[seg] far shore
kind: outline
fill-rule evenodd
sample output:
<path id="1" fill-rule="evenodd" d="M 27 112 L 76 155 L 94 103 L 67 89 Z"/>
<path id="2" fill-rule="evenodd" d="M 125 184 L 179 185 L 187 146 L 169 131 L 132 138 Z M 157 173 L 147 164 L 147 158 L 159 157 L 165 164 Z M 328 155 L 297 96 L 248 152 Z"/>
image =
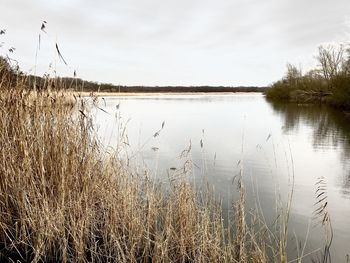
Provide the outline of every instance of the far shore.
<path id="1" fill-rule="evenodd" d="M 245 94 L 252 94 L 263 93 L 261 92 L 88 92 L 82 91 L 84 92 L 73 92 L 73 94 L 78 95 L 85 97 L 93 95 L 94 96 L 101 97 L 128 96 L 132 97 L 133 96 L 157 96 L 172 95 L 176 96 L 177 95 L 203 95 L 201 96 L 210 95 L 224 95 Z"/>

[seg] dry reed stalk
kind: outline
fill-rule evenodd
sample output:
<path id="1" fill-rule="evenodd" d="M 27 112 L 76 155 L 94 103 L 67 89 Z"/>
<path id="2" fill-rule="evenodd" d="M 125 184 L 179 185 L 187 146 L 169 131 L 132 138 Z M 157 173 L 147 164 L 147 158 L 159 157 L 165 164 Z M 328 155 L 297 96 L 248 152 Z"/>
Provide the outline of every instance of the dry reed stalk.
<path id="1" fill-rule="evenodd" d="M 147 177 L 130 173 L 124 166 L 122 162 L 112 156 L 103 157 L 99 143 L 95 138 L 88 110 L 83 100 L 76 104 L 74 110 L 66 95 L 58 95 L 49 91 L 51 87 L 60 85 L 51 80 L 44 83 L 45 89 L 31 91 L 26 85 L 25 77 L 8 76 L 9 72 L 3 66 L 0 70 L 0 249 L 0 261 L 41 262 L 251 262 L 277 262 L 285 252 L 276 249 L 266 236 L 268 232 L 265 224 L 257 231 L 246 223 L 244 187 L 240 188 L 241 194 L 236 206 L 235 226 L 224 227 L 221 208 L 210 194 L 195 192 L 193 187 L 184 180 L 172 182 L 169 193 L 155 182 L 150 181 Z"/>

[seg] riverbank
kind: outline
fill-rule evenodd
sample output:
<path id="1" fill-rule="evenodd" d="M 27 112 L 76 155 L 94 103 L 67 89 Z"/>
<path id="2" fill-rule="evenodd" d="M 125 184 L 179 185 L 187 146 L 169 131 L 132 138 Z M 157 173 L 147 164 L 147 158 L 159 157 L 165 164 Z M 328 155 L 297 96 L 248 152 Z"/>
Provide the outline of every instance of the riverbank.
<path id="1" fill-rule="evenodd" d="M 75 96 L 88 97 L 94 96 L 101 97 L 126 97 L 130 96 L 131 97 L 140 96 L 144 97 L 151 96 L 186 96 L 186 95 L 190 96 L 194 95 L 195 96 L 204 96 L 208 95 L 215 96 L 221 96 L 237 94 L 248 94 L 257 93 L 261 94 L 263 92 L 77 92 L 71 91 L 71 94 L 74 94 Z"/>
<path id="2" fill-rule="evenodd" d="M 290 64 L 287 65 L 287 71 L 284 77 L 270 86 L 265 92 L 267 98 L 276 101 L 281 101 L 299 103 L 318 103 L 327 104 L 345 110 L 350 110 L 350 49 L 346 49 L 342 44 L 338 46 L 333 46 L 319 47 L 319 52 L 317 59 L 319 63 L 318 67 L 304 73 L 297 67 Z"/>

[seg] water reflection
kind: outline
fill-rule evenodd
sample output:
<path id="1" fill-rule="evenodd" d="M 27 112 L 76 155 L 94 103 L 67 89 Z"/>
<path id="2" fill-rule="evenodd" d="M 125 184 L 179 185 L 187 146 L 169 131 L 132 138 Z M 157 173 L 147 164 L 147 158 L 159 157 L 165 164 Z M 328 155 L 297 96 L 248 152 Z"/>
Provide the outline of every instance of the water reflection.
<path id="1" fill-rule="evenodd" d="M 339 178 L 339 181 L 342 182 L 343 194 L 350 195 L 350 117 L 345 113 L 325 105 L 296 104 L 290 103 L 285 103 L 269 101 L 274 111 L 282 117 L 284 124 L 283 128 L 285 133 L 292 133 L 300 127 L 306 125 L 312 129 L 312 144 L 315 150 L 327 151 L 331 147 L 341 153 L 342 162 L 344 169 L 343 178 Z"/>
<path id="2" fill-rule="evenodd" d="M 341 112 L 322 106 L 269 103 L 260 94 L 219 95 L 202 96 L 180 95 L 129 97 L 107 97 L 101 106 L 104 111 L 95 110 L 95 123 L 102 141 L 108 147 L 118 145 L 118 130 L 121 122 L 113 115 L 118 104 L 118 112 L 127 123 L 128 149 L 135 158 L 135 164 L 141 163 L 139 171 L 143 172 L 143 164 L 156 179 L 164 182 L 182 172 L 186 158 L 181 158 L 183 151 L 191 146 L 191 150 L 188 157 L 193 164 L 189 178 L 197 188 L 203 181 L 208 182 L 222 202 L 223 209 L 228 216 L 231 202 L 238 194 L 233 179 L 240 170 L 238 164 L 241 160 L 244 167 L 244 181 L 246 188 L 246 204 L 248 208 L 254 207 L 258 195 L 262 212 L 267 222 L 273 222 L 275 218 L 275 206 L 277 193 L 287 197 L 290 186 L 291 169 L 295 170 L 295 187 L 289 227 L 292 236 L 296 235 L 299 242 L 306 242 L 306 233 L 315 208 L 315 184 L 321 175 L 327 182 L 329 207 L 334 228 L 333 259 L 337 262 L 344 259 L 344 255 L 349 254 L 350 230 L 348 222 L 350 217 L 350 122 Z M 312 227 L 307 242 L 306 251 L 310 252 L 322 246 L 322 229 Z M 294 258 L 295 241 L 290 240 L 290 258 Z M 158 136 L 153 136 L 161 127 L 165 120 L 165 125 Z M 292 154 L 294 162 L 290 159 Z"/>

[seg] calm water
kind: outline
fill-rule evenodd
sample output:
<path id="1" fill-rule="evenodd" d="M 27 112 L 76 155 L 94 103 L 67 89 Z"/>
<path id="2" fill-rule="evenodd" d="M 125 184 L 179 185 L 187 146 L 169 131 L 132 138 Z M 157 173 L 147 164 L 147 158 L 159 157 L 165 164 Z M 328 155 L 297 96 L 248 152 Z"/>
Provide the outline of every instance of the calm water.
<path id="1" fill-rule="evenodd" d="M 222 199 L 225 215 L 230 209 L 230 200 L 237 197 L 236 184 L 233 180 L 243 166 L 244 180 L 247 191 L 247 206 L 254 206 L 258 195 L 263 215 L 268 223 L 274 220 L 276 204 L 279 195 L 285 200 L 290 189 L 293 172 L 295 176 L 295 188 L 290 222 L 289 249 L 289 260 L 297 255 L 297 242 L 306 243 L 305 254 L 313 251 L 323 244 L 322 228 L 313 214 L 316 209 L 316 183 L 321 176 L 326 183 L 328 207 L 334 231 L 334 239 L 332 245 L 332 262 L 345 262 L 346 255 L 350 253 L 350 119 L 341 113 L 326 107 L 269 103 L 261 94 L 239 94 L 237 95 L 174 95 L 134 97 L 108 97 L 100 100 L 100 107 L 108 113 L 97 109 L 93 111 L 99 135 L 107 149 L 120 145 L 124 148 L 135 168 L 141 173 L 147 170 L 154 177 L 165 182 L 172 178 L 183 175 L 184 167 L 193 169 L 185 176 L 198 187 L 203 181 L 208 181 L 214 188 L 216 195 Z M 191 147 L 191 152 L 184 157 L 183 151 Z"/>

